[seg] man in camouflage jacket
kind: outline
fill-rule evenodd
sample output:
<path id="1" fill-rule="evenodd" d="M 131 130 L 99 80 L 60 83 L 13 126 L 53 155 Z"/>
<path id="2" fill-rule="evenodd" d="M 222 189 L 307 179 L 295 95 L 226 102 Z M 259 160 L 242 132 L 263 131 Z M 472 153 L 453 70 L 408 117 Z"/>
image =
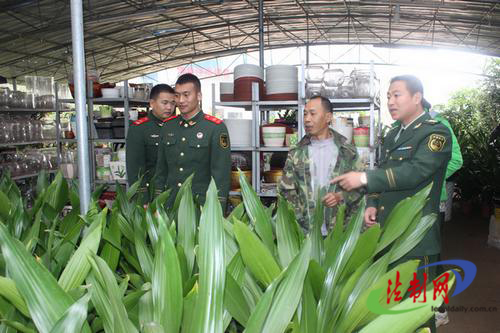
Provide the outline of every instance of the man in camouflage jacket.
<path id="1" fill-rule="evenodd" d="M 308 231 L 312 222 L 318 196 L 324 202 L 324 217 L 323 234 L 327 228 L 331 228 L 338 209 L 338 203 L 344 199 L 347 206 L 346 217 L 347 222 L 352 213 L 356 211 L 360 200 L 363 195 L 361 191 L 343 192 L 336 184 L 328 184 L 320 186 L 316 185 L 314 168 L 317 163 L 311 155 L 310 147 L 320 140 L 327 145 L 320 148 L 321 157 L 315 159 L 324 159 L 330 166 L 324 170 L 328 179 L 352 170 L 359 170 L 358 155 L 355 147 L 346 143 L 346 138 L 329 128 L 332 117 L 332 108 L 328 99 L 318 96 L 311 99 L 306 105 L 304 113 L 304 121 L 306 134 L 295 148 L 291 149 L 288 155 L 283 172 L 283 176 L 278 187 L 279 193 L 289 202 L 293 205 L 298 221 L 304 230 Z M 330 146 L 337 153 L 331 153 L 331 149 L 327 149 L 330 140 Z"/>

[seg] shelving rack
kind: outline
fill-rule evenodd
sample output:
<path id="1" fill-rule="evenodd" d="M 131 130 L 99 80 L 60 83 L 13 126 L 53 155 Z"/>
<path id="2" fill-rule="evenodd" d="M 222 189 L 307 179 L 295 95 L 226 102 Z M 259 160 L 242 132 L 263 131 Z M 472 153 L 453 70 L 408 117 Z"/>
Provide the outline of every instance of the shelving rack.
<path id="1" fill-rule="evenodd" d="M 275 197 L 277 193 L 266 192 L 262 192 L 261 179 L 260 156 L 261 152 L 272 152 L 289 151 L 291 147 L 264 147 L 260 145 L 260 127 L 263 121 L 267 120 L 269 111 L 276 111 L 286 109 L 297 109 L 298 133 L 298 141 L 304 136 L 303 117 L 305 102 L 304 84 L 300 81 L 298 91 L 299 93 L 298 100 L 290 101 L 259 101 L 259 91 L 257 82 L 252 84 L 252 101 L 244 102 L 214 102 L 218 99 L 215 92 L 215 84 L 212 85 L 212 93 L 213 109 L 224 107 L 242 108 L 248 111 L 252 111 L 252 117 L 251 146 L 231 146 L 231 152 L 244 151 L 252 151 L 252 186 L 259 196 L 264 197 Z M 377 121 L 380 125 L 380 104 L 378 101 L 378 97 L 374 90 L 374 74 L 372 66 L 370 79 L 371 85 L 369 98 L 329 99 L 333 106 L 334 113 L 341 112 L 351 112 L 370 111 L 370 131 L 369 144 L 370 154 L 369 165 L 370 169 L 374 169 L 376 162 L 376 139 L 381 137 L 381 126 L 375 126 Z M 229 195 L 241 195 L 241 193 L 236 191 L 231 191 Z M 377 111 L 378 118 L 374 117 Z M 377 129 L 376 133 L 373 129 Z"/>
<path id="2" fill-rule="evenodd" d="M 370 169 L 373 169 L 375 167 L 376 159 L 376 138 L 380 139 L 381 133 L 381 126 L 380 126 L 374 126 L 377 120 L 379 125 L 381 117 L 380 112 L 380 105 L 377 100 L 376 96 L 368 98 L 348 99 L 329 99 L 333 106 L 333 112 L 351 112 L 370 111 L 370 126 L 369 139 L 370 159 Z M 377 119 L 375 117 L 375 112 L 377 112 Z M 377 128 L 377 134 L 373 129 Z"/>
<path id="3" fill-rule="evenodd" d="M 95 187 L 96 184 L 115 184 L 117 180 L 98 180 L 96 176 L 95 144 L 101 142 L 109 143 L 124 144 L 128 131 L 130 118 L 129 113 L 131 107 L 149 107 L 149 101 L 129 97 L 128 84 L 128 80 L 124 80 L 123 84 L 125 88 L 123 90 L 124 96 L 121 98 L 92 98 L 93 88 L 93 82 L 89 81 L 87 90 L 90 96 L 87 99 L 89 142 L 89 146 L 90 164 L 92 187 Z M 93 109 L 94 105 L 107 105 L 124 109 L 124 127 L 125 139 L 104 139 L 93 137 L 93 133 L 92 129 L 94 125 L 94 120 Z M 58 104 L 63 103 L 73 104 L 76 102 L 72 99 L 61 99 Z M 76 143 L 78 139 L 62 139 L 61 142 L 66 143 Z M 121 184 L 126 184 L 126 181 L 121 180 L 117 182 Z"/>
<path id="4" fill-rule="evenodd" d="M 242 108 L 252 112 L 251 146 L 231 146 L 231 152 L 244 151 L 252 151 L 252 186 L 260 197 L 276 197 L 276 193 L 262 192 L 261 179 L 260 158 L 260 154 L 264 152 L 286 152 L 290 150 L 290 147 L 265 147 L 260 145 L 260 126 L 268 119 L 270 111 L 280 111 L 284 109 L 297 109 L 298 132 L 297 134 L 300 139 L 304 135 L 303 121 L 304 100 L 302 90 L 299 88 L 299 93 L 298 100 L 274 101 L 260 101 L 259 88 L 257 83 L 252 83 L 252 101 L 244 102 L 216 102 L 215 84 L 212 85 L 212 93 L 213 109 L 224 107 Z M 235 191 L 231 191 L 229 195 L 239 195 L 242 193 Z"/>
<path id="5" fill-rule="evenodd" d="M 57 102 L 58 96 L 58 83 L 55 83 L 54 87 L 55 95 L 55 103 L 54 108 L 7 108 L 0 108 L 0 114 L 28 114 L 30 115 L 36 113 L 56 113 L 56 138 L 52 139 L 46 139 L 30 141 L 25 141 L 2 143 L 0 144 L 0 148 L 19 147 L 24 147 L 33 145 L 46 144 L 50 144 L 52 143 L 56 145 L 58 160 L 58 165 L 60 162 L 60 125 L 60 121 L 59 114 L 60 110 L 59 105 Z M 12 177 L 13 180 L 25 180 L 31 178 L 37 177 L 39 173 L 31 173 L 33 174 L 28 174 Z M 52 170 L 46 170 L 48 174 L 53 174 L 58 171 Z M 13 83 L 14 92 L 17 90 L 17 85 L 15 81 Z"/>

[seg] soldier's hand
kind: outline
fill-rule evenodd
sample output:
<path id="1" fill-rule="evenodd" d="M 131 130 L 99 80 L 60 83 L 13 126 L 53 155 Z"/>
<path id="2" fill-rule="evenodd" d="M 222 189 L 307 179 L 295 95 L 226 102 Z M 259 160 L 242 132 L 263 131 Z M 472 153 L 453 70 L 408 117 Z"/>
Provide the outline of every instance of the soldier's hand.
<path id="1" fill-rule="evenodd" d="M 337 183 L 344 189 L 347 191 L 350 191 L 358 188 L 363 186 L 363 182 L 362 184 L 361 179 L 362 172 L 354 172 L 352 171 L 336 177 L 332 180 L 331 181 L 332 184 Z"/>
<path id="2" fill-rule="evenodd" d="M 370 227 L 376 224 L 378 222 L 376 221 L 377 209 L 374 207 L 367 207 L 364 214 L 364 218 L 365 226 Z"/>
<path id="3" fill-rule="evenodd" d="M 340 203 L 343 199 L 343 196 L 341 192 L 336 193 L 332 192 L 328 192 L 322 199 L 325 206 L 331 208 L 335 206 Z"/>

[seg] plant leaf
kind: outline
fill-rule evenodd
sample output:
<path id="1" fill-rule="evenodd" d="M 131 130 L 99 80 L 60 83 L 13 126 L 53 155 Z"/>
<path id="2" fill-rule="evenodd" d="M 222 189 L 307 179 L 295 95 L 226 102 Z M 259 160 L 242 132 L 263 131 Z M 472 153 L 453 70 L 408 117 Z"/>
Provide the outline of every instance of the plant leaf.
<path id="1" fill-rule="evenodd" d="M 181 324 L 182 315 L 183 293 L 182 275 L 179 260 L 177 256 L 177 251 L 171 236 L 165 224 L 160 224 L 160 238 L 156 248 L 151 282 L 151 286 L 153 305 L 153 321 L 161 325 L 168 332 L 178 332 Z"/>
<path id="2" fill-rule="evenodd" d="M 71 290 L 79 286 L 84 282 L 87 275 L 91 268 L 88 257 L 91 253 L 96 254 L 101 240 L 102 229 L 106 219 L 107 211 L 106 207 L 95 219 L 95 220 L 89 228 L 79 247 L 74 253 L 64 269 L 58 281 L 59 285 L 66 291 Z"/>
<path id="3" fill-rule="evenodd" d="M 25 301 L 30 313 L 31 317 L 37 328 L 42 333 L 49 333 L 52 328 L 57 321 L 71 305 L 73 301 L 69 295 L 60 287 L 55 279 L 45 267 L 35 261 L 35 259 L 27 252 L 22 243 L 17 240 L 12 238 L 8 233 L 4 225 L 0 224 L 0 244 L 9 274 L 15 282 L 17 289 Z"/>
<path id="4" fill-rule="evenodd" d="M 80 333 L 87 317 L 88 302 L 90 299 L 90 294 L 86 294 L 67 309 L 63 315 L 54 326 L 51 331 L 51 333 Z"/>
<path id="5" fill-rule="evenodd" d="M 267 286 L 280 274 L 281 270 L 268 248 L 264 244 L 249 228 L 246 224 L 236 221 L 234 224 L 233 229 L 238 243 L 240 247 L 240 252 L 245 264 L 260 283 Z"/>
<path id="6" fill-rule="evenodd" d="M 226 269 L 224 259 L 224 234 L 222 210 L 217 195 L 217 189 L 214 180 L 212 179 L 209 186 L 206 197 L 206 202 L 203 208 L 200 221 L 199 236 L 198 262 L 199 268 L 199 286 L 194 323 L 194 327 L 193 332 L 202 333 L 216 333 L 223 332 L 223 321 L 224 307 L 223 303 Z"/>
<path id="7" fill-rule="evenodd" d="M 240 171 L 239 179 L 242 191 L 243 201 L 247 214 L 254 225 L 257 233 L 271 253 L 274 254 L 275 250 L 271 223 L 271 219 L 253 188 L 249 185 L 247 180 L 243 173 Z"/>

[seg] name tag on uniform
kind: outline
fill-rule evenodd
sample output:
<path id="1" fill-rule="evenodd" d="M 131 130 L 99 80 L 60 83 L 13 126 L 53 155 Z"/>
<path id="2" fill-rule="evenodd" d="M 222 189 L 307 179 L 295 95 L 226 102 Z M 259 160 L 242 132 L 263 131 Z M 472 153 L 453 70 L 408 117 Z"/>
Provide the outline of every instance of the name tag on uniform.
<path id="1" fill-rule="evenodd" d="M 406 147 L 400 147 L 396 149 L 396 150 L 400 151 L 412 149 L 412 146 L 408 146 Z"/>
<path id="2" fill-rule="evenodd" d="M 154 134 L 150 136 L 152 137 L 150 138 L 157 138 L 160 136 L 156 134 Z"/>

